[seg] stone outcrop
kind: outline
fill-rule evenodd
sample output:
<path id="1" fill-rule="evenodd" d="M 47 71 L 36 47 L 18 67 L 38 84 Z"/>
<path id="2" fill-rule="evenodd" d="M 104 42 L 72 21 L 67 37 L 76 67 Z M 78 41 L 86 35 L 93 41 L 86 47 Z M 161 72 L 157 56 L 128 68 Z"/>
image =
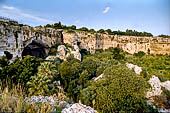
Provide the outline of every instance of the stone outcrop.
<path id="1" fill-rule="evenodd" d="M 66 47 L 64 45 L 60 45 L 59 47 L 58 45 L 57 52 L 57 57 L 59 57 L 61 59 L 66 59 L 67 51 Z"/>
<path id="2" fill-rule="evenodd" d="M 63 109 L 61 113 L 99 113 L 97 111 L 90 107 L 79 103 L 76 103 L 71 106 L 71 107 Z"/>
<path id="3" fill-rule="evenodd" d="M 81 61 L 81 53 L 79 51 L 79 47 L 76 45 L 74 45 L 74 50 L 71 48 L 67 48 L 63 45 L 59 45 L 61 46 L 58 46 L 57 53 L 56 57 L 58 57 L 63 60 L 67 60 L 65 59 L 71 55 L 73 55 L 75 59 L 77 59 Z"/>
<path id="4" fill-rule="evenodd" d="M 73 54 L 74 58 L 80 60 L 80 62 L 82 58 L 81 57 L 80 49 L 79 49 L 78 45 L 74 45 L 73 48 L 74 46 L 74 50 L 71 50 L 71 54 Z"/>
<path id="5" fill-rule="evenodd" d="M 158 77 L 154 76 L 151 77 L 153 78 L 150 78 L 149 82 L 152 88 L 151 87 L 150 91 L 147 92 L 147 97 L 149 98 L 150 97 L 157 96 L 161 95 L 162 91 L 163 90 L 160 88 L 164 87 L 165 89 L 170 91 L 170 81 L 161 82 Z"/>
<path id="6" fill-rule="evenodd" d="M 132 69 L 136 72 L 135 73 L 140 75 L 140 74 L 142 71 L 142 67 L 140 67 L 136 65 L 130 63 L 126 63 L 126 65 L 131 71 Z"/>

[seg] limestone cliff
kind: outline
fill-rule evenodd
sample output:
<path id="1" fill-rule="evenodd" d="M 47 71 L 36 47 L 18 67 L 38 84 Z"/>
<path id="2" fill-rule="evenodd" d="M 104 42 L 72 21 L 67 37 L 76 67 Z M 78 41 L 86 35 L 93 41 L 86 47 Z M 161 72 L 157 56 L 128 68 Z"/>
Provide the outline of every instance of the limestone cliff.
<path id="1" fill-rule="evenodd" d="M 67 43 L 73 45 L 76 39 L 78 44 L 81 50 L 82 48 L 86 49 L 92 53 L 95 53 L 95 50 L 100 49 L 107 49 L 110 47 L 117 47 L 121 48 L 125 51 L 132 54 L 141 51 L 152 54 L 166 54 L 166 53 L 170 54 L 170 38 L 152 37 L 145 37 L 129 36 L 109 35 L 108 34 L 92 33 L 76 31 L 75 33 L 68 33 L 67 31 L 63 30 L 58 30 L 50 28 L 36 27 L 32 27 L 25 25 L 22 26 L 18 24 L 12 24 L 9 22 L 4 22 L 0 21 L 0 56 L 2 56 L 4 51 L 8 51 L 14 55 L 15 58 L 16 56 L 21 57 L 22 55 L 23 50 L 34 40 L 40 40 L 45 46 L 42 47 L 51 47 L 51 46 L 56 44 L 57 43 Z M 29 46 L 33 47 L 32 45 Z"/>
<path id="2" fill-rule="evenodd" d="M 50 47 L 53 45 L 54 45 L 59 42 L 62 43 L 63 41 L 62 36 L 62 32 L 61 30 L 57 30 L 49 28 L 39 28 L 27 26 L 28 25 L 21 26 L 18 24 L 12 24 L 9 22 L 2 22 L 1 20 L 0 25 L 0 56 L 2 56 L 4 51 L 8 51 L 14 55 L 14 57 L 19 56 L 17 57 L 21 57 L 22 53 L 22 52 L 26 46 L 30 44 L 34 40 L 39 40 L 43 43 L 48 47 Z"/>
<path id="3" fill-rule="evenodd" d="M 138 53 L 136 52 L 142 51 L 146 53 L 155 54 L 169 54 L 170 52 L 170 38 L 154 37 L 146 37 L 128 36 L 111 35 L 105 34 L 95 33 L 93 34 L 85 32 L 68 33 L 65 31 L 64 30 L 63 35 L 64 43 L 74 44 L 73 43 L 76 35 L 78 41 L 80 42 L 80 48 L 84 48 L 93 53 L 98 49 L 107 49 L 110 47 L 117 47 L 121 48 L 125 51 L 131 54 Z"/>

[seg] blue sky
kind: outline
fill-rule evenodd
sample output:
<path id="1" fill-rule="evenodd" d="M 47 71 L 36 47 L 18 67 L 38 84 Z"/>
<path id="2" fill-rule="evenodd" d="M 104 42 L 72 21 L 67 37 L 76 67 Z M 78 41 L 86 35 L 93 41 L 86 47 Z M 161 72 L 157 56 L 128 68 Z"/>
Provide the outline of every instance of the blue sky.
<path id="1" fill-rule="evenodd" d="M 28 24 L 32 26 L 43 25 L 49 23 L 51 24 L 60 21 L 64 24 L 69 25 L 75 25 L 78 27 L 84 26 L 89 28 L 93 28 L 97 30 L 101 28 L 105 29 L 120 30 L 124 31 L 127 29 L 131 29 L 139 31 L 145 31 L 150 32 L 154 35 L 165 34 L 170 36 L 170 0 L 0 0 L 0 16 L 8 17 L 16 20 L 21 23 Z"/>

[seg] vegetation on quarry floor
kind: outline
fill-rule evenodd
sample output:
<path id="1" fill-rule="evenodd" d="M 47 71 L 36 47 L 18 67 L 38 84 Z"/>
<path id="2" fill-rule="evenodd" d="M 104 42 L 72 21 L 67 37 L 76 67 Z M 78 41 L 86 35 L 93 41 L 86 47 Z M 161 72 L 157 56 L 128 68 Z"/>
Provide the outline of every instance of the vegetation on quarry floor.
<path id="1" fill-rule="evenodd" d="M 27 56 L 23 59 L 16 59 L 13 63 L 9 64 L 9 56 L 4 56 L 0 61 L 0 77 L 1 81 L 0 86 L 0 112 L 21 112 L 33 110 L 37 111 L 34 109 L 35 105 L 30 106 L 25 103 L 24 100 L 25 97 L 29 97 L 35 95 L 41 95 L 45 96 L 56 95 L 59 93 L 66 95 L 65 101 L 69 103 L 73 103 L 81 101 L 82 104 L 88 105 L 92 107 L 100 113 L 121 112 L 132 112 L 136 113 L 141 112 L 157 112 L 157 110 L 147 103 L 146 93 L 150 87 L 149 83 L 147 82 L 153 75 L 158 76 L 161 81 L 170 80 L 170 55 L 146 55 L 142 52 L 137 53 L 133 55 L 124 52 L 118 48 L 110 48 L 104 51 L 102 50 L 97 50 L 95 54 L 89 54 L 86 50 L 80 52 L 83 56 L 82 61 L 77 60 L 72 57 L 71 56 L 67 58 L 67 61 L 63 61 L 57 57 L 54 61 L 46 61 L 42 59 L 31 56 Z M 164 108 L 168 108 L 169 104 L 167 103 L 170 98 L 170 92 L 164 89 L 164 93 L 159 97 L 155 97 L 156 102 L 157 102 L 156 106 L 162 105 L 167 107 Z M 142 72 L 140 75 L 136 74 L 133 70 L 129 70 L 125 65 L 127 63 L 132 63 L 141 67 L 142 67 Z M 104 74 L 103 77 L 96 81 L 92 78 L 102 75 L 100 74 Z M 41 105 L 45 106 L 46 110 L 51 110 L 48 105 Z M 57 108 L 57 112 L 61 112 L 61 108 Z"/>

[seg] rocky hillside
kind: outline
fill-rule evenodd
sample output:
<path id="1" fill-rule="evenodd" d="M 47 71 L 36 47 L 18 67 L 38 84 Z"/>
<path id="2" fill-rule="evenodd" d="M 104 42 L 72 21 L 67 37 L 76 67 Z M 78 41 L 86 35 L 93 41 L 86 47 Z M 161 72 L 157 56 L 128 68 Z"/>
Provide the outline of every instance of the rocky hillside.
<path id="1" fill-rule="evenodd" d="M 74 32 L 67 32 L 70 30 L 55 29 L 47 27 L 31 27 L 27 25 L 23 25 L 16 23 L 9 22 L 5 22 L 1 21 L 0 24 L 0 56 L 2 56 L 4 52 L 4 51 L 8 51 L 14 55 L 14 57 L 16 56 L 21 57 L 23 53 L 24 48 L 27 49 L 31 49 L 25 54 L 29 53 L 28 54 L 34 49 L 41 49 L 45 46 L 45 53 L 48 53 L 49 49 L 48 48 L 56 44 L 57 43 L 67 43 L 73 46 L 75 41 L 77 41 L 80 48 L 81 49 L 85 49 L 91 53 L 95 53 L 95 51 L 100 49 L 103 50 L 107 49 L 111 47 L 118 47 L 131 54 L 137 53 L 140 51 L 142 51 L 148 54 L 163 54 L 170 53 L 170 39 L 168 38 L 154 37 L 128 36 L 116 35 L 111 35 L 104 33 L 92 33 L 75 30 Z M 39 40 L 35 43 L 37 44 L 32 44 L 33 39 L 34 40 Z M 36 52 L 38 51 L 40 50 L 36 50 Z M 36 56 L 40 56 L 42 55 L 38 55 Z M 34 51 L 33 53 L 30 54 L 34 54 Z"/>

